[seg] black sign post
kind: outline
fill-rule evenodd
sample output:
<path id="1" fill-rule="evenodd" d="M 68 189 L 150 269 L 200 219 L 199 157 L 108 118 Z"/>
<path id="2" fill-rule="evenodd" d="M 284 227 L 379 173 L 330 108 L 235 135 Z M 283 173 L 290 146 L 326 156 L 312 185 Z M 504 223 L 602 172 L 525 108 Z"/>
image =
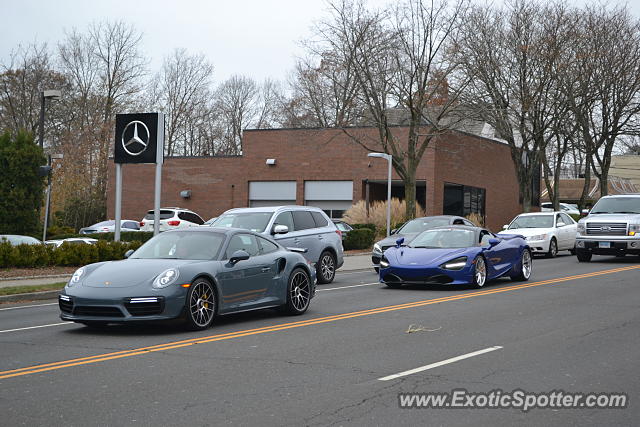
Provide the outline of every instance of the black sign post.
<path id="1" fill-rule="evenodd" d="M 134 114 L 116 114 L 114 160 L 116 168 L 115 220 L 115 231 L 114 240 L 119 242 L 121 227 L 122 181 L 122 164 L 131 163 L 156 163 L 155 178 L 154 207 L 154 235 L 159 234 L 159 219 L 161 187 L 161 176 L 164 153 L 164 115 L 160 113 L 138 113 Z"/>

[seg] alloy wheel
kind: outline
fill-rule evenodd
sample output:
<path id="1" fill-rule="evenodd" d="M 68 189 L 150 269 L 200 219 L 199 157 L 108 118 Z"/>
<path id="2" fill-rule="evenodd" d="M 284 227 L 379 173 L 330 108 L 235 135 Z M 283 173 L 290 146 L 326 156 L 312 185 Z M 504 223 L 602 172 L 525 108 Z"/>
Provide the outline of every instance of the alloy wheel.
<path id="1" fill-rule="evenodd" d="M 211 322 L 215 314 L 215 294 L 213 289 L 210 284 L 204 281 L 198 281 L 193 286 L 190 298 L 189 307 L 191 317 L 195 325 L 202 328 L 208 326 Z"/>
<path id="2" fill-rule="evenodd" d="M 322 277 L 324 283 L 328 283 L 332 281 L 334 277 L 335 273 L 335 262 L 332 255 L 326 252 L 322 257 L 320 261 L 320 273 Z"/>
<path id="3" fill-rule="evenodd" d="M 296 311 L 304 311 L 308 306 L 310 299 L 310 281 L 308 275 L 304 272 L 300 270 L 296 270 L 291 278 L 290 293 L 290 298 L 291 304 Z"/>
<path id="4" fill-rule="evenodd" d="M 532 268 L 532 260 L 530 252 L 528 250 L 524 250 L 523 254 L 522 255 L 522 275 L 526 281 L 531 276 Z"/>
<path id="5" fill-rule="evenodd" d="M 475 269 L 474 273 L 475 283 L 476 286 L 480 287 L 484 286 L 486 279 L 486 265 L 482 257 L 477 257 L 475 264 Z"/>

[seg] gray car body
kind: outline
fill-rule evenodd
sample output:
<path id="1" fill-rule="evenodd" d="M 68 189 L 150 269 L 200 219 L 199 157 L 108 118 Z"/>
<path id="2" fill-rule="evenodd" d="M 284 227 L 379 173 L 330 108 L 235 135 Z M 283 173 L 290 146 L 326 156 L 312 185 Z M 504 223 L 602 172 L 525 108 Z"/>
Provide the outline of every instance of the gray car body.
<path id="1" fill-rule="evenodd" d="M 382 252 L 376 252 L 375 249 L 372 253 L 372 263 L 377 272 L 381 257 L 385 250 L 396 245 L 396 239 L 405 238 L 404 243 L 405 245 L 411 242 L 415 237 L 428 228 L 426 228 L 417 233 L 402 233 L 402 228 L 407 224 L 405 223 L 389 236 L 375 243 L 382 248 Z M 449 215 L 439 215 L 437 216 L 431 216 L 415 218 L 415 220 L 426 219 L 446 219 L 450 222 L 442 225 L 455 225 L 453 224 L 463 225 L 476 226 L 464 217 Z M 435 228 L 435 226 L 430 228 Z"/>
<path id="2" fill-rule="evenodd" d="M 310 206 L 302 206 L 292 205 L 290 206 L 258 207 L 254 208 L 237 208 L 228 210 L 218 217 L 219 219 L 225 215 L 231 213 L 268 212 L 272 214 L 266 227 L 262 234 L 272 238 L 284 247 L 292 247 L 306 249 L 305 257 L 312 262 L 317 263 L 322 253 L 326 250 L 332 252 L 336 260 L 336 267 L 339 268 L 344 264 L 342 240 L 338 234 L 336 226 L 326 215 L 321 209 Z M 316 212 L 320 213 L 327 221 L 327 226 L 312 228 L 301 230 L 295 230 L 282 234 L 272 234 L 276 220 L 281 213 L 288 212 L 292 212 L 296 210 Z"/>
<path id="3" fill-rule="evenodd" d="M 215 232 L 227 235 L 218 254 L 211 260 L 149 259 L 135 259 L 135 251 L 129 259 L 96 263 L 85 266 L 85 272 L 79 283 L 65 287 L 60 296 L 72 299 L 73 307 L 70 313 L 61 309 L 61 320 L 80 322 L 120 322 L 165 320 L 183 317 L 188 289 L 179 285 L 190 283 L 200 277 L 206 277 L 215 287 L 217 294 L 217 314 L 224 314 L 280 306 L 286 303 L 288 280 L 294 268 L 303 268 L 310 276 L 312 285 L 312 297 L 315 292 L 315 271 L 301 254 L 292 252 L 277 244 L 278 251 L 262 255 L 257 255 L 233 264 L 223 258 L 231 237 L 237 234 L 258 234 L 247 230 L 193 227 L 188 230 L 167 231 L 166 233 L 180 233 Z M 162 313 L 144 316 L 133 316 L 126 307 L 130 298 L 162 297 Z M 162 289 L 153 289 L 152 284 L 157 275 L 170 268 L 180 271 L 176 283 Z M 78 308 L 85 312 L 84 306 L 94 310 L 98 306 L 122 311 L 123 316 L 76 314 Z"/>

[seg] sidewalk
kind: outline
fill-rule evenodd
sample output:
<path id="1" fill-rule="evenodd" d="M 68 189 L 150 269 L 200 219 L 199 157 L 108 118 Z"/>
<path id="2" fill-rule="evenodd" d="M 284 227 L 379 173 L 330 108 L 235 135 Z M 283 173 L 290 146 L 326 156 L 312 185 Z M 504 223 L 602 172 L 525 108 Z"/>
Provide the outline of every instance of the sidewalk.
<path id="1" fill-rule="evenodd" d="M 55 276 L 24 278 L 18 278 L 0 279 L 0 288 L 19 286 L 25 286 L 42 285 L 67 282 L 72 275 L 55 275 Z M 338 273 L 348 271 L 367 270 L 369 269 L 373 272 L 371 258 L 369 253 L 364 254 L 344 256 L 344 264 L 338 271 Z"/>

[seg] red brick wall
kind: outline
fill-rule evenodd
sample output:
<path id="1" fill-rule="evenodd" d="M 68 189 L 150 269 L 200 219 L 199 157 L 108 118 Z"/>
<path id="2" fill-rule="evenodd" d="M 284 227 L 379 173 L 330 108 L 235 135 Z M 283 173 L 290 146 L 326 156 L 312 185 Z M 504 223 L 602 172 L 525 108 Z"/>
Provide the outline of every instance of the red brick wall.
<path id="1" fill-rule="evenodd" d="M 353 180 L 353 200 L 360 200 L 364 194 L 362 183 L 364 179 L 387 180 L 387 162 L 382 159 L 368 158 L 366 149 L 357 144 L 342 130 L 310 129 L 292 130 L 279 129 L 275 130 L 244 131 L 243 157 L 211 158 L 166 158 L 163 168 L 162 206 L 178 206 L 194 210 L 206 219 L 215 216 L 232 207 L 248 206 L 249 181 L 297 180 L 297 204 L 304 204 L 304 180 Z M 442 214 L 443 181 L 482 187 L 487 189 L 487 218 L 489 227 L 496 230 L 519 211 L 517 189 L 508 147 L 477 137 L 456 133 L 438 143 L 437 150 L 427 149 L 418 169 L 417 179 L 427 181 L 427 214 Z M 123 165 L 123 187 L 122 218 L 140 220 L 153 206 L 154 165 Z M 375 149 L 377 133 L 373 128 L 348 129 L 352 136 L 367 142 L 368 146 Z M 109 179 L 107 205 L 109 219 L 114 217 L 114 166 L 111 167 Z M 394 128 L 394 136 L 402 141 L 406 140 L 407 128 Z M 187 189 L 192 191 L 191 199 L 181 199 L 179 192 Z M 276 158 L 276 166 L 270 166 L 265 163 L 267 158 Z M 394 172 L 393 179 L 400 179 Z"/>

